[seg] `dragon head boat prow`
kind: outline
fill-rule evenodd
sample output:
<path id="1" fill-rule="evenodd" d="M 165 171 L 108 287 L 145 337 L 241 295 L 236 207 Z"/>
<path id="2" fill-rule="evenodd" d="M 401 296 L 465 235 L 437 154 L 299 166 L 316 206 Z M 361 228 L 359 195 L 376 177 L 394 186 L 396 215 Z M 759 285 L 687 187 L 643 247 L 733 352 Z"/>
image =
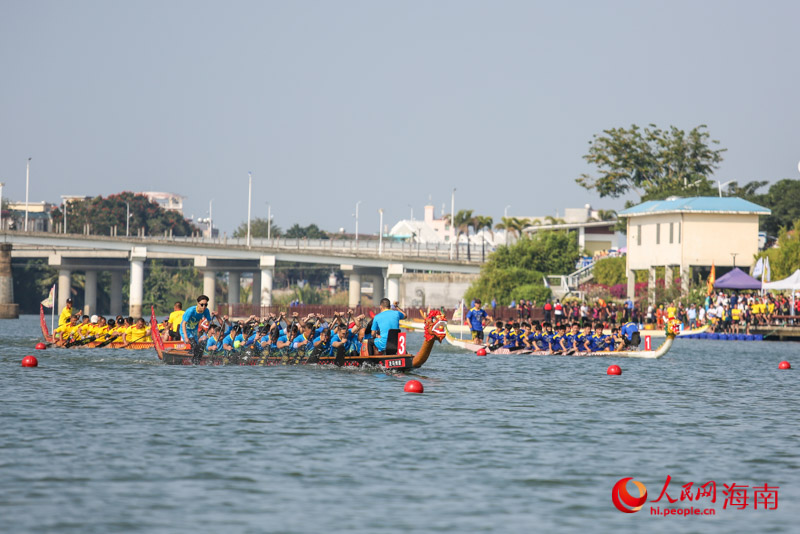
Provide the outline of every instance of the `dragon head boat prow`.
<path id="1" fill-rule="evenodd" d="M 417 368 L 423 365 L 427 360 L 430 354 L 435 341 L 441 342 L 446 336 L 446 317 L 440 310 L 434 309 L 429 309 L 427 315 L 423 316 L 425 325 L 424 330 L 424 340 L 422 345 L 413 359 L 413 367 Z"/>

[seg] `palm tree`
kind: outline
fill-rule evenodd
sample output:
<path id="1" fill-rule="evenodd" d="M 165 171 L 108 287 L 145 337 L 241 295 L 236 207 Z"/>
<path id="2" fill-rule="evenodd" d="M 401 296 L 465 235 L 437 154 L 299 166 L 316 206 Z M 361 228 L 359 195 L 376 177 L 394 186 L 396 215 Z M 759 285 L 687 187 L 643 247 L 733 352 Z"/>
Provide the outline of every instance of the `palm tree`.
<path id="1" fill-rule="evenodd" d="M 592 217 L 591 221 L 612 221 L 617 219 L 617 212 L 614 210 L 597 210 L 597 217 Z"/>
<path id="2" fill-rule="evenodd" d="M 519 237 L 523 228 L 525 228 L 526 224 L 525 220 L 515 217 L 502 217 L 501 222 L 495 225 L 495 229 L 501 230 L 505 230 L 506 235 L 511 234 L 515 237 Z M 507 237 L 506 239 L 506 245 L 507 243 Z"/>
<path id="3" fill-rule="evenodd" d="M 493 218 L 490 216 L 481 216 L 479 215 L 475 217 L 475 230 L 477 234 L 484 229 L 488 230 L 492 235 L 492 239 L 494 238 L 493 231 L 492 232 L 493 224 Z M 482 239 L 482 262 L 485 262 L 485 239 Z"/>
<path id="4" fill-rule="evenodd" d="M 461 235 L 466 235 L 468 247 L 467 249 L 468 255 L 468 259 L 470 259 L 469 238 L 469 231 L 472 226 L 473 210 L 461 210 L 455 214 L 453 225 L 456 232 L 456 260 L 458 260 L 459 249 L 458 244 Z"/>

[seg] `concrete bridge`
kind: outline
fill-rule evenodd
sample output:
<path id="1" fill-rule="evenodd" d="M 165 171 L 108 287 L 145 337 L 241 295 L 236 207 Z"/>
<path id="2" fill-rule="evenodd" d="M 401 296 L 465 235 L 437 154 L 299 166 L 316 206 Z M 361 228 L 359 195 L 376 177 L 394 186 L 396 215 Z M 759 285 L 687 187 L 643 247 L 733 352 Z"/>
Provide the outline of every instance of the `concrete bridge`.
<path id="1" fill-rule="evenodd" d="M 473 254 L 474 261 L 450 260 L 450 248 L 402 243 L 384 243 L 382 247 L 376 241 L 284 239 L 251 239 L 249 247 L 244 239 L 224 239 L 102 236 L 1 231 L 0 243 L 12 244 L 12 258 L 46 258 L 49 265 L 58 270 L 58 307 L 63 309 L 69 294 L 72 271 L 83 271 L 85 275 L 85 314 L 96 313 L 97 291 L 97 272 L 111 271 L 111 315 L 122 313 L 122 284 L 124 271 L 130 270 L 129 316 L 140 317 L 143 313 L 144 270 L 147 261 L 154 259 L 190 259 L 203 274 L 203 293 L 210 297 L 209 307 L 215 308 L 216 276 L 217 272 L 227 272 L 229 277 L 229 302 L 238 303 L 242 273 L 253 273 L 253 298 L 258 294 L 262 306 L 272 305 L 273 276 L 276 264 L 286 262 L 330 265 L 342 270 L 349 281 L 349 306 L 359 305 L 362 281 L 372 280 L 374 289 L 373 297 L 380 299 L 385 295 L 392 301 L 398 300 L 400 279 L 404 274 L 416 272 L 478 274 L 481 265 L 480 254 Z"/>

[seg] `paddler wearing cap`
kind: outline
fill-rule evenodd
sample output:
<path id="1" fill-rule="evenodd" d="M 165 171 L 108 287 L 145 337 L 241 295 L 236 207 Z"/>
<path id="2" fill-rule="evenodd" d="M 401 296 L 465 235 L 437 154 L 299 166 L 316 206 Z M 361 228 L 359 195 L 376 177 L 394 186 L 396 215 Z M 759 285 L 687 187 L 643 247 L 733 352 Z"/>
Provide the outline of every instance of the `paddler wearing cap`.
<path id="1" fill-rule="evenodd" d="M 70 322 L 70 318 L 73 314 L 72 299 L 68 298 L 65 306 L 60 313 L 59 318 L 58 325 L 61 326 Z"/>

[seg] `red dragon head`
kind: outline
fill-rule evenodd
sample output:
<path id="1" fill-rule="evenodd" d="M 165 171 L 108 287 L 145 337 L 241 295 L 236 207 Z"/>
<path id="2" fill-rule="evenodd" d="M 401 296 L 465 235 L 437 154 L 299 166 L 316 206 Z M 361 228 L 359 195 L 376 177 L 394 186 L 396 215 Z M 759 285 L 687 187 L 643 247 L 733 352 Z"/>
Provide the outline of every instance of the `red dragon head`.
<path id="1" fill-rule="evenodd" d="M 434 309 L 429 309 L 427 316 L 425 316 L 425 323 L 424 336 L 427 341 L 431 341 L 435 339 L 441 342 L 446 336 L 446 328 L 447 324 L 445 315 L 440 310 Z"/>

